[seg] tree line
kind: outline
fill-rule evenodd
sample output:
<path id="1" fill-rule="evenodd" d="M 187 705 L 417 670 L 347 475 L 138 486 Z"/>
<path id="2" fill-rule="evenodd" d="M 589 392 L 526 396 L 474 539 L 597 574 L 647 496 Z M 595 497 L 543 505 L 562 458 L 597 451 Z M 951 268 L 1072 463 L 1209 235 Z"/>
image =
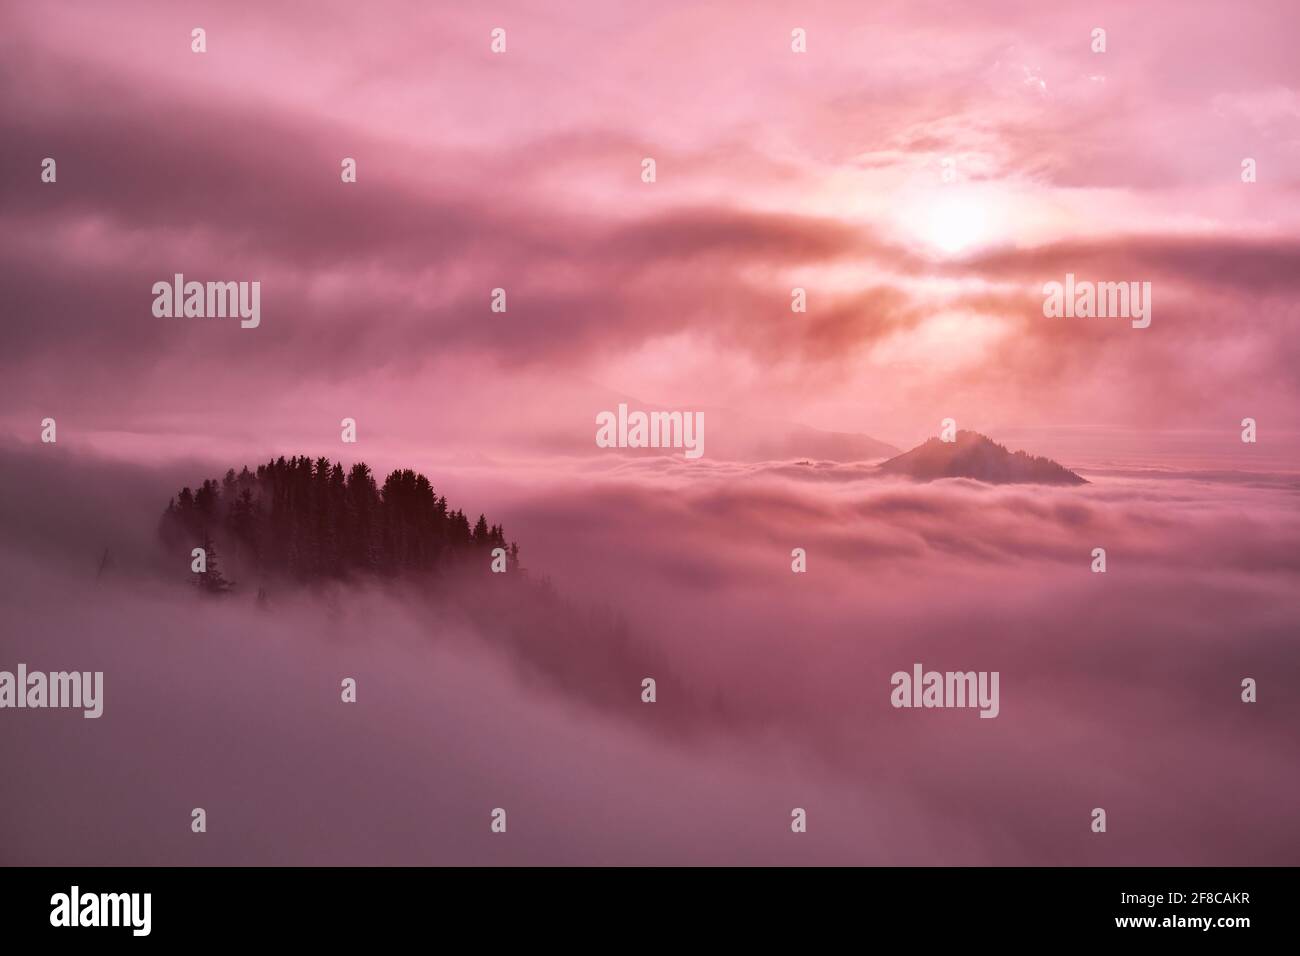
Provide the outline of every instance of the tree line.
<path id="1" fill-rule="evenodd" d="M 518 544 L 507 542 L 501 525 L 489 525 L 483 514 L 472 527 L 462 510 L 449 510 L 445 496 L 437 495 L 427 477 L 409 469 L 392 471 L 380 488 L 366 463 L 356 462 L 346 473 L 342 464 L 321 458 L 281 457 L 255 469 L 228 470 L 223 480 L 207 479 L 195 490 L 185 486 L 168 504 L 160 522 L 160 534 L 167 547 L 205 547 L 208 570 L 200 580 L 204 588 L 220 592 L 230 586 L 217 566 L 216 547 L 227 548 L 240 568 L 262 574 L 279 573 L 303 580 L 342 578 L 354 573 L 397 574 L 409 572 L 431 572 L 448 563 L 479 558 L 487 564 L 494 548 L 504 548 L 510 569 L 518 566 Z"/>

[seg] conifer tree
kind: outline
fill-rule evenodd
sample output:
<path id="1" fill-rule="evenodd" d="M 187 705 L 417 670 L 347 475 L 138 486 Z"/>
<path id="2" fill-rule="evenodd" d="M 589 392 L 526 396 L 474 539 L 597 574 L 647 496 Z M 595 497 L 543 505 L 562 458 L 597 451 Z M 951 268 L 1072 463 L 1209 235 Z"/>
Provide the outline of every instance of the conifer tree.
<path id="1" fill-rule="evenodd" d="M 237 567 L 313 580 L 376 572 L 392 575 L 431 573 L 489 548 L 508 547 L 504 529 L 481 515 L 472 528 L 462 509 L 450 510 L 445 496 L 437 495 L 427 477 L 410 469 L 391 471 L 380 488 L 366 463 L 357 462 L 348 470 L 326 458 L 282 457 L 250 469 L 228 470 L 222 480 L 204 480 L 196 493 L 186 486 L 168 503 L 160 519 L 159 534 L 167 548 L 178 548 L 201 535 L 209 549 L 208 574 L 200 583 L 207 591 L 222 592 L 231 586 L 217 566 L 215 549 L 232 547 Z M 507 549 L 510 566 L 518 566 L 518 546 L 512 543 Z"/>
<path id="2" fill-rule="evenodd" d="M 205 552 L 205 571 L 197 575 L 196 585 L 205 593 L 213 595 L 219 595 L 231 590 L 232 584 L 225 579 L 220 569 L 218 555 L 210 535 L 205 532 L 203 538 L 203 548 Z"/>

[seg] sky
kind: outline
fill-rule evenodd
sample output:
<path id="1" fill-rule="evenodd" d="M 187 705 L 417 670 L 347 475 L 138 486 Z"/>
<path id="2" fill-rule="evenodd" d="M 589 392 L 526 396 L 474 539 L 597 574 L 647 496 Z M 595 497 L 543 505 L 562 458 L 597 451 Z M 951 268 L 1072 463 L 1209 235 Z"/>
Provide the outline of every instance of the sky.
<path id="1" fill-rule="evenodd" d="M 1047 454 L 1159 458 L 1192 444 L 1210 458 L 1240 453 L 1240 419 L 1260 422 L 1259 457 L 1293 458 L 1298 438 L 1294 289 L 1300 275 L 1300 72 L 1289 44 L 1288 4 L 978 4 L 662 4 L 653 12 L 607 4 L 393 4 L 381 15 L 361 4 L 11 4 L 4 13 L 0 271 L 6 291 L 0 427 L 16 441 L 36 441 L 43 417 L 102 452 L 153 459 L 206 452 L 231 457 L 336 445 L 342 417 L 355 417 L 365 453 L 380 460 L 546 457 L 589 442 L 595 414 L 623 399 L 653 407 L 737 409 L 751 418 L 868 435 L 906 449 L 938 431 L 943 418 Z M 151 286 L 180 272 L 193 281 L 261 281 L 262 325 L 153 316 Z M 1043 317 L 1043 285 L 1069 273 L 1088 280 L 1152 282 L 1152 323 Z M 357 159 L 357 182 L 340 181 L 341 158 Z M 57 182 L 40 182 L 42 158 L 57 159 Z M 492 289 L 507 290 L 507 313 L 490 311 Z M 190 51 L 193 27 L 206 29 L 207 52 Z M 506 29 L 506 53 L 490 51 L 492 28 Z M 807 312 L 791 312 L 792 288 L 806 289 Z M 1242 159 L 1255 159 L 1257 182 L 1241 182 Z M 791 51 L 793 29 L 806 30 L 806 54 Z M 656 159 L 656 182 L 641 181 L 643 158 Z M 1106 52 L 1092 52 L 1095 27 L 1106 30 Z"/>

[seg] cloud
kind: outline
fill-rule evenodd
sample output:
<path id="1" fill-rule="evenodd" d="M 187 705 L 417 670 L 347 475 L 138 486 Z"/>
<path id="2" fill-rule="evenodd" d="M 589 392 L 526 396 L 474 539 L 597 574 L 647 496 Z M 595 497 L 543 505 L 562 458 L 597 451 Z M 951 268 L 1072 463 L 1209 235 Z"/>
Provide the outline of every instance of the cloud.
<path id="1" fill-rule="evenodd" d="M 10 431 L 56 407 L 84 421 L 148 429 L 149 408 L 165 404 L 175 427 L 227 441 L 246 431 L 252 393 L 267 424 L 292 434 L 292 409 L 384 395 L 390 429 L 417 440 L 407 409 L 426 402 L 432 379 L 450 418 L 505 416 L 495 391 L 509 378 L 530 405 L 547 405 L 547 381 L 586 382 L 661 403 L 751 407 L 834 431 L 881 433 L 899 443 L 930 431 L 935 414 L 1031 425 L 1080 420 L 1156 428 L 1204 426 L 1225 393 L 1288 429 L 1296 403 L 1290 325 L 1299 226 L 1279 203 L 1263 218 L 1236 177 L 1236 153 L 1203 161 L 1193 143 L 1249 140 L 1250 124 L 1284 110 L 1296 77 L 1262 20 L 1233 26 L 1256 46 L 1224 44 L 1217 14 L 1153 34 L 1148 18 L 1117 7 L 1105 11 L 1115 48 L 1101 60 L 1084 43 L 1092 22 L 1015 7 L 996 16 L 964 10 L 962 28 L 928 10 L 829 6 L 806 21 L 815 50 L 802 60 L 785 50 L 789 27 L 777 14 L 669 13 L 630 32 L 625 14 L 590 9 L 579 22 L 521 6 L 511 13 L 517 40 L 507 58 L 491 57 L 476 23 L 414 6 L 404 28 L 374 23 L 344 5 L 308 28 L 281 14 L 208 9 L 211 53 L 190 54 L 181 21 L 129 4 L 108 15 L 90 7 L 16 18 L 0 77 L 8 96 L 0 131 L 16 147 L 0 159 L 6 237 L 0 252 L 9 316 L 3 396 Z M 1043 322 L 1036 288 L 1067 270 L 1155 281 L 1158 329 L 1141 340 L 1094 325 Z M 150 287 L 178 271 L 197 278 L 256 278 L 263 283 L 265 323 L 253 333 L 150 316 Z M 912 235 L 945 156 L 956 158 L 960 189 L 979 190 L 992 245 L 937 260 Z M 1163 63 L 1172 53 L 1204 60 L 1222 88 L 1167 75 Z M 677 69 L 629 72 L 671 38 Z M 638 181 L 640 157 L 657 156 L 662 176 L 652 188 Z M 345 187 L 337 177 L 342 156 L 359 158 L 360 182 Z M 42 156 L 58 157 L 59 183 L 42 184 L 35 173 Z M 508 316 L 487 311 L 490 289 L 509 291 Z M 788 311 L 793 286 L 808 290 L 809 312 Z M 1261 169 L 1287 167 L 1276 140 Z M 347 45 L 349 58 L 318 55 Z"/>
<path id="2" fill-rule="evenodd" d="M 10 789 L 3 844 L 10 862 L 266 862 L 265 846 L 282 862 L 481 862 L 1282 863 L 1296 773 L 1282 755 L 1294 748 L 1295 709 L 1277 689 L 1298 676 L 1286 607 L 1296 585 L 1294 488 L 1263 489 L 1183 478 L 1102 480 L 1084 488 L 990 488 L 960 481 L 918 485 L 869 478 L 861 466 L 829 483 L 814 470 L 754 465 L 667 492 L 664 461 L 643 460 L 614 476 L 568 477 L 503 503 L 532 577 L 549 576 L 559 593 L 543 613 L 524 590 L 505 590 L 471 615 L 476 589 L 424 599 L 392 587 L 294 591 L 272 584 L 272 612 L 256 613 L 249 592 L 214 606 L 165 581 L 148 559 L 159 489 L 176 476 L 137 468 L 9 454 L 2 460 L 12 536 L 1 558 L 7 627 L 0 661 L 105 670 L 106 709 L 93 734 L 64 735 L 59 713 L 26 713 L 0 744 L 0 757 L 31 785 Z M 888 706 L 889 675 L 919 660 L 928 667 L 1001 671 L 1001 716 L 985 722 L 966 712 L 905 712 Z M 477 837 L 491 807 L 507 806 L 521 839 L 505 848 Z M 791 805 L 805 806 L 824 833 L 797 848 L 781 840 Z M 1088 842 L 1087 815 L 1098 804 L 1133 832 L 1120 842 Z M 216 837 L 201 847 L 187 839 L 188 810 L 205 805 Z M 106 539 L 120 559 L 98 584 L 91 569 Z M 347 708 L 336 698 L 341 675 L 357 677 L 360 702 Z M 1261 704 L 1237 702 L 1240 676 L 1261 679 Z M 1184 830 L 1213 813 L 1222 824 L 1192 843 Z M 1090 574 L 1091 547 L 1108 547 L 1108 574 Z M 658 703 L 639 702 L 640 677 L 657 677 Z M 791 574 L 789 550 L 806 548 L 809 573 Z M 1253 814 L 1230 812 L 1244 787 L 1253 794 Z M 167 774 L 121 773 L 165 759 Z M 734 827 L 708 824 L 734 812 Z M 1166 759 L 1195 750 L 1195 763 Z M 43 548 L 25 549 L 46 528 Z"/>

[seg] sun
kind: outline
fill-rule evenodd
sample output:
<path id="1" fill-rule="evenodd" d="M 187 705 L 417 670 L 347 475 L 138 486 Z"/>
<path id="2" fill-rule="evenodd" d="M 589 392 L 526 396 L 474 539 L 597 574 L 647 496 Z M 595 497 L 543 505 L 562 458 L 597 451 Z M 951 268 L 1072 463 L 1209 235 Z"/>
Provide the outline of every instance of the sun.
<path id="1" fill-rule="evenodd" d="M 931 257 L 950 258 L 966 256 L 983 248 L 1007 242 L 1014 211 L 1021 206 L 1015 193 L 996 183 L 963 184 L 958 183 L 903 190 L 891 197 L 892 213 L 889 217 L 895 225 L 898 235 L 919 251 Z"/>
<path id="2" fill-rule="evenodd" d="M 918 212 L 918 217 L 913 226 L 922 242 L 946 255 L 960 255 L 988 243 L 993 237 L 992 218 L 988 203 L 973 194 L 945 190 L 922 205 Z"/>

